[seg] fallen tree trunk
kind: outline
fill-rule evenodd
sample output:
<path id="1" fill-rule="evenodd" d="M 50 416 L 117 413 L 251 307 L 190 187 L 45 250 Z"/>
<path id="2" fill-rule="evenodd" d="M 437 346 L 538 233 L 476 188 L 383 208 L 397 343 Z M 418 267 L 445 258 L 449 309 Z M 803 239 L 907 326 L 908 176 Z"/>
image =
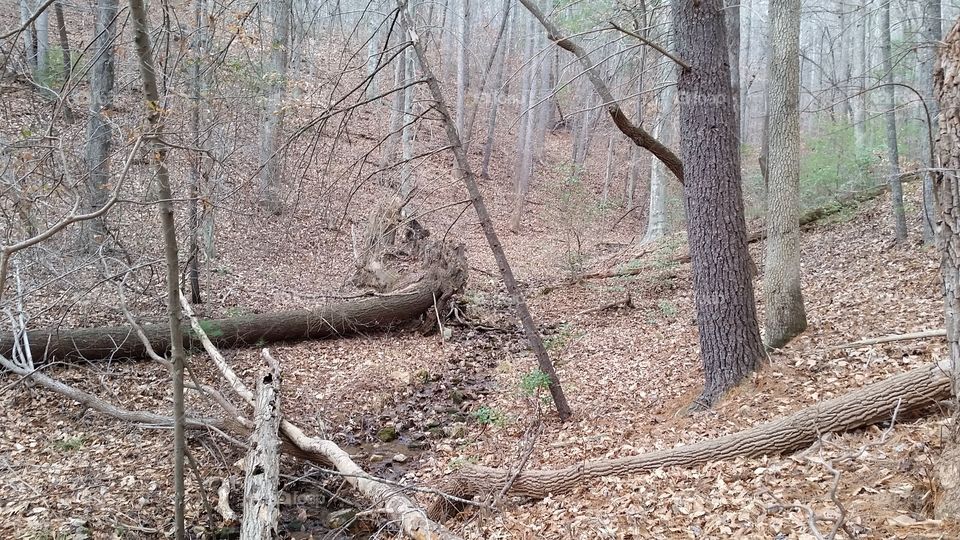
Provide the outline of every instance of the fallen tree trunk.
<path id="1" fill-rule="evenodd" d="M 205 320 L 200 323 L 213 343 L 219 348 L 229 348 L 260 345 L 274 342 L 331 338 L 363 332 L 387 330 L 401 323 L 414 321 L 426 314 L 432 322 L 435 318 L 432 309 L 436 300 L 447 298 L 466 283 L 466 262 L 462 248 L 447 250 L 438 265 L 415 282 L 394 292 L 329 304 L 318 309 L 250 315 L 224 319 Z M 145 345 L 131 326 L 67 329 L 56 328 L 30 331 L 29 336 L 32 355 L 37 361 L 68 360 L 136 359 L 148 356 Z M 142 324 L 142 330 L 154 350 L 161 355 L 170 349 L 170 327 L 164 324 Z M 197 334 L 183 324 L 184 345 L 191 349 L 201 347 Z M 0 355 L 9 355 L 14 345 L 13 335 L 0 334 Z"/>
<path id="2" fill-rule="evenodd" d="M 878 197 L 887 191 L 889 185 L 883 184 L 844 195 L 827 205 L 809 210 L 801 214 L 799 222 L 801 229 L 808 229 L 819 220 L 836 214 L 849 207 L 863 203 Z M 606 279 L 636 275 L 647 272 L 648 268 L 644 266 L 608 269 L 581 274 L 560 284 L 547 287 L 543 290 L 543 294 L 547 294 L 561 285 L 570 284 L 593 279 Z M 747 243 L 753 243 L 762 240 L 766 237 L 766 228 L 761 228 L 747 234 Z M 669 261 L 677 263 L 685 263 L 690 261 L 689 252 L 673 256 Z M 654 249 L 639 253 L 639 257 L 652 253 Z"/>
<path id="3" fill-rule="evenodd" d="M 949 365 L 944 361 L 896 375 L 877 383 L 799 411 L 789 416 L 730 435 L 679 447 L 629 457 L 582 462 L 558 470 L 525 470 L 515 478 L 508 491 L 509 495 L 539 498 L 569 490 L 586 481 L 605 476 L 630 474 L 664 467 L 697 465 L 730 458 L 785 454 L 813 444 L 825 433 L 849 431 L 887 420 L 898 406 L 901 415 L 928 408 L 951 395 Z M 498 492 L 510 481 L 510 470 L 468 465 L 455 473 L 448 480 L 443 491 L 457 497 L 466 498 Z M 447 499 L 441 499 L 430 508 L 430 515 L 435 519 L 441 519 L 460 509 Z"/>
<path id="4" fill-rule="evenodd" d="M 246 457 L 242 523 L 240 534 L 241 540 L 270 540 L 278 535 L 279 505 L 279 437 L 280 413 L 278 390 L 279 373 L 267 373 L 259 378 L 255 404 L 255 430 L 251 438 L 252 446 Z"/>

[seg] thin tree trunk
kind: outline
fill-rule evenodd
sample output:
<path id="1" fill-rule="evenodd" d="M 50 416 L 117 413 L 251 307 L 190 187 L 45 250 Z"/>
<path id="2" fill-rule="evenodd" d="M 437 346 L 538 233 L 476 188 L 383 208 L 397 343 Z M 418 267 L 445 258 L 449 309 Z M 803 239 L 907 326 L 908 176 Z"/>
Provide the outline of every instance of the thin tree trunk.
<path id="1" fill-rule="evenodd" d="M 662 162 L 655 159 L 651 166 L 648 223 L 643 242 L 657 242 L 665 236 L 667 229 L 667 215 L 666 211 L 667 183 L 669 171 Z M 676 86 L 671 75 L 667 82 L 668 86 L 660 93 L 657 122 L 653 136 L 666 145 L 674 143 L 674 104 L 676 93 Z M 675 70 L 672 66 L 668 68 L 668 74 L 674 74 Z"/>
<path id="2" fill-rule="evenodd" d="M 118 12 L 118 0 L 98 0 L 95 27 L 95 54 L 90 76 L 90 109 L 88 117 L 87 134 L 86 162 L 89 173 L 87 184 L 87 211 L 94 211 L 102 207 L 109 197 L 111 180 L 110 169 L 112 138 L 112 126 L 106 115 L 113 106 L 114 88 L 114 44 L 116 24 L 115 20 Z M 105 223 L 101 217 L 84 223 L 84 248 L 94 252 L 105 239 L 107 233 Z"/>
<path id="3" fill-rule="evenodd" d="M 960 367 L 960 180 L 956 171 L 960 168 L 960 118 L 955 114 L 944 114 L 940 121 L 937 151 L 943 172 L 935 177 L 934 190 L 938 204 L 938 214 L 939 228 L 937 236 L 937 244 L 942 255 L 941 266 L 945 298 L 945 316 L 949 356 L 953 370 L 953 396 L 960 396 L 960 378 L 957 371 Z M 955 111 L 960 104 L 960 20 L 943 41 L 947 44 L 940 48 L 940 65 L 935 76 L 935 86 L 940 111 Z"/>
<path id="4" fill-rule="evenodd" d="M 512 41 L 513 27 L 512 21 L 516 17 L 511 17 L 512 13 L 510 9 L 511 0 L 504 0 L 504 24 L 507 28 L 507 35 L 506 42 L 498 49 L 499 55 L 495 60 L 495 69 L 493 83 L 494 93 L 488 123 L 484 149 L 481 173 L 481 178 L 489 178 L 489 166 L 492 154 L 499 107 L 503 92 L 501 87 L 503 80 L 504 65 L 506 64 L 507 52 Z"/>
<path id="5" fill-rule="evenodd" d="M 418 41 L 412 41 L 420 68 L 425 77 L 437 109 L 444 121 L 446 132 L 464 182 L 476 211 L 485 236 L 500 270 L 504 283 L 516 309 L 530 346 L 538 362 L 539 369 L 550 378 L 549 390 L 561 420 L 566 420 L 572 413 L 561 388 L 559 378 L 549 356 L 507 259 L 494 228 L 492 220 L 475 180 L 475 176 L 465 153 L 453 119 L 445 103 L 441 89 L 428 63 L 426 55 Z M 412 32 L 412 18 L 406 9 L 404 0 L 397 0 L 406 23 Z"/>
<path id="6" fill-rule="evenodd" d="M 34 25 L 27 22 L 30 18 L 33 12 L 30 0 L 19 0 L 20 16 L 20 21 L 24 28 L 22 35 L 23 40 L 27 66 L 31 71 L 35 71 L 37 67 L 37 57 L 35 37 Z"/>
<path id="7" fill-rule="evenodd" d="M 389 123 L 389 134 L 381 157 L 380 172 L 381 178 L 379 182 L 383 185 L 397 185 L 389 180 L 387 169 L 391 167 L 396 157 L 396 152 L 402 138 L 401 133 L 403 129 L 403 113 L 405 105 L 405 91 L 394 92 Z M 393 88 L 399 88 L 403 83 L 406 70 L 406 63 L 403 56 L 399 56 L 395 59 Z"/>
<path id="8" fill-rule="evenodd" d="M 34 23 L 36 34 L 37 73 L 48 77 L 47 68 L 49 57 L 49 21 L 48 10 L 46 8 L 37 18 Z M 37 0 L 35 3 L 35 8 L 40 8 L 44 0 Z"/>
<path id="9" fill-rule="evenodd" d="M 514 207 L 510 225 L 511 230 L 515 233 L 520 232 L 526 197 L 529 187 L 529 182 L 532 171 L 535 142 L 536 117 L 535 110 L 538 83 L 540 79 L 537 75 L 534 59 L 536 51 L 536 38 L 533 17 L 527 17 L 525 21 L 526 31 L 524 62 L 526 66 L 526 70 L 523 81 L 521 112 L 523 116 L 523 121 L 519 134 L 517 171 L 514 186 Z"/>
<path id="10" fill-rule="evenodd" d="M 72 61 L 71 52 L 69 44 L 69 38 L 63 13 L 62 2 L 58 0 L 54 5 L 58 36 L 61 53 L 62 63 L 61 67 L 63 80 L 63 89 L 69 88 L 69 85 L 72 73 Z M 68 125 L 74 123 L 74 115 L 69 97 L 64 94 L 62 105 L 64 120 Z"/>
<path id="11" fill-rule="evenodd" d="M 767 218 L 767 242 L 764 274 L 765 320 L 765 337 L 768 347 L 780 348 L 806 329 L 807 323 L 801 289 L 800 242 L 800 140 L 799 117 L 799 47 L 801 0 L 769 0 L 769 19 L 770 23 L 768 87 L 769 127 L 769 184 Z"/>
<path id="12" fill-rule="evenodd" d="M 685 172 L 684 189 L 700 347 L 704 368 L 705 384 L 703 392 L 691 407 L 695 409 L 711 406 L 745 377 L 760 366 L 763 356 L 763 347 L 757 321 L 741 189 L 741 174 L 725 34 L 722 0 L 677 0 L 672 4 L 678 54 L 692 67 L 681 71 L 679 75 L 681 152 Z"/>
<path id="13" fill-rule="evenodd" d="M 918 53 L 920 58 L 918 86 L 929 110 L 931 125 L 925 126 L 927 119 L 922 108 L 920 112 L 924 126 L 929 128 L 935 137 L 939 129 L 938 124 L 939 108 L 934 93 L 933 75 L 937 56 L 937 47 L 943 35 L 940 0 L 924 0 L 921 42 Z M 934 174 L 929 172 L 924 174 L 923 189 L 922 232 L 924 245 L 931 245 L 935 244 L 936 202 L 934 195 Z M 920 147 L 924 161 L 928 159 L 931 142 L 925 129 L 920 138 Z M 930 163 L 929 168 L 936 168 L 936 163 Z"/>
<path id="14" fill-rule="evenodd" d="M 751 76 L 750 70 L 751 66 L 753 19 L 753 0 L 742 0 L 743 11 L 744 15 L 743 19 L 744 23 L 741 35 L 742 48 L 743 52 L 741 62 L 740 103 L 740 130 L 742 142 L 749 143 L 748 131 L 749 127 L 748 120 L 748 99 Z"/>
<path id="15" fill-rule="evenodd" d="M 895 88 L 892 84 L 894 79 L 891 53 L 890 30 L 890 2 L 885 2 L 881 7 L 880 29 L 881 49 L 885 87 L 881 90 L 885 98 L 884 111 L 886 136 L 889 165 L 889 181 L 891 192 L 892 214 L 895 238 L 897 242 L 904 242 L 907 237 L 907 231 L 903 200 L 903 193 L 900 173 L 897 134 Z"/>
<path id="16" fill-rule="evenodd" d="M 741 0 L 725 0 L 724 14 L 731 83 L 732 97 L 734 99 L 735 123 L 738 141 L 742 138 L 740 115 L 740 6 Z"/>
<path id="17" fill-rule="evenodd" d="M 866 148 L 866 96 L 864 92 L 865 88 L 866 67 L 866 15 L 865 0 L 859 0 L 856 10 L 853 14 L 855 18 L 853 57 L 853 90 L 856 95 L 852 99 L 854 136 L 857 153 L 863 153 Z"/>
<path id="18" fill-rule="evenodd" d="M 612 180 L 613 174 L 614 151 L 615 137 L 611 134 L 609 137 L 608 141 L 604 181 L 602 195 L 602 204 L 605 205 L 609 202 L 610 185 Z"/>
<path id="19" fill-rule="evenodd" d="M 270 44 L 270 58 L 265 83 L 266 105 L 261 133 L 261 141 L 260 202 L 262 207 L 270 213 L 278 214 L 282 211 L 280 197 L 281 171 L 279 151 L 283 128 L 287 73 L 289 60 L 290 22 L 291 0 L 267 0 L 272 26 L 272 38 Z"/>
<path id="20" fill-rule="evenodd" d="M 464 139 L 469 140 L 472 136 L 464 131 L 466 124 L 466 99 L 468 91 L 469 70 L 470 22 L 470 0 L 460 0 L 461 6 L 461 11 L 459 19 L 459 38 L 458 49 L 456 119 L 458 132 L 464 134 Z"/>
<path id="21" fill-rule="evenodd" d="M 414 154 L 414 100 L 415 86 L 407 86 L 403 91 L 403 126 L 401 136 L 402 163 L 400 176 L 399 195 L 403 204 L 400 216 L 407 218 L 406 206 L 415 188 L 415 182 L 413 177 L 411 160 Z M 404 64 L 404 84 L 408 84 L 415 78 L 414 58 L 412 49 L 407 48 L 402 57 L 396 60 Z"/>
<path id="22" fill-rule="evenodd" d="M 139 63 L 145 109 L 151 131 L 151 154 L 154 160 L 159 191 L 159 210 L 166 265 L 166 281 L 170 336 L 172 346 L 172 359 L 174 438 L 173 458 L 174 464 L 174 505 L 175 539 L 181 540 L 185 539 L 185 504 L 184 461 L 186 449 L 184 420 L 185 416 L 183 387 L 185 356 L 181 323 L 178 250 L 171 183 L 166 163 L 167 147 L 160 142 L 163 132 L 162 106 L 159 95 L 147 16 L 143 0 L 130 0 L 131 17 L 134 23 L 134 41 Z"/>
<path id="23" fill-rule="evenodd" d="M 204 59 L 204 0 L 194 0 L 194 18 L 195 32 L 192 45 L 193 56 L 191 70 L 191 94 L 190 129 L 193 146 L 196 150 L 191 157 L 191 165 L 189 185 L 188 227 L 189 235 L 188 262 L 188 276 L 192 303 L 197 304 L 202 302 L 199 275 L 199 264 L 200 252 L 198 239 L 201 227 L 198 210 L 199 187 L 201 176 L 201 164 L 203 159 L 202 142 L 200 132 L 200 115 L 202 96 L 202 82 L 201 65 Z"/>

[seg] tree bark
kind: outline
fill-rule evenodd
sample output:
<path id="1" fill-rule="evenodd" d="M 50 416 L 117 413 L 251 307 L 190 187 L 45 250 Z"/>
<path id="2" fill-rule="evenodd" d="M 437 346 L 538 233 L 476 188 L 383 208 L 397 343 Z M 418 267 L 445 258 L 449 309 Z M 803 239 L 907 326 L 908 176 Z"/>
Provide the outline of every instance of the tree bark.
<path id="1" fill-rule="evenodd" d="M 890 2 L 886 2 L 881 6 L 880 29 L 882 62 L 884 75 L 883 80 L 886 84 L 881 91 L 885 98 L 884 111 L 886 137 L 889 165 L 889 183 L 891 192 L 893 227 L 896 242 L 904 242 L 907 237 L 907 231 L 903 200 L 903 193 L 900 177 L 899 156 L 897 136 L 895 88 L 892 84 L 894 80 L 890 36 Z"/>
<path id="2" fill-rule="evenodd" d="M 245 459 L 244 468 L 246 473 L 243 494 L 243 509 L 240 536 L 240 540 L 271 540 L 278 536 L 279 504 L 279 477 L 280 473 L 279 452 L 279 429 L 281 417 L 279 399 L 279 374 L 267 372 L 258 378 L 254 412 L 255 429 L 250 439 L 251 447 Z"/>
<path id="3" fill-rule="evenodd" d="M 506 288 L 513 302 L 531 348 L 537 360 L 540 370 L 550 378 L 549 390 L 561 420 L 566 420 L 572 413 L 561 388 L 559 378 L 546 350 L 542 339 L 530 313 L 496 233 L 490 216 L 476 182 L 475 177 L 453 120 L 443 97 L 443 93 L 428 63 L 427 57 L 420 44 L 414 36 L 411 16 L 407 10 L 405 0 L 396 0 L 410 31 L 411 44 L 416 52 L 418 63 L 425 76 L 430 91 L 435 102 L 435 107 L 443 119 L 447 136 L 458 164 L 461 175 L 479 219 L 481 227 L 497 263 Z"/>
<path id="4" fill-rule="evenodd" d="M 666 234 L 667 226 L 666 204 L 668 171 L 662 162 L 656 160 L 651 165 L 648 222 L 644 242 L 656 242 Z M 658 115 L 654 136 L 664 144 L 669 145 L 673 143 L 675 130 L 674 126 L 675 110 L 674 103 L 676 95 L 676 84 L 672 77 L 668 76 L 665 82 L 668 86 L 662 90 L 659 100 Z M 671 66 L 667 66 L 667 74 L 673 74 L 676 70 Z"/>
<path id="5" fill-rule="evenodd" d="M 955 377 L 960 366 L 960 180 L 956 171 L 960 168 L 960 98 L 960 21 L 958 21 L 944 40 L 945 44 L 940 50 L 940 66 L 935 75 L 935 87 L 941 113 L 937 150 L 943 172 L 934 179 L 934 190 L 938 205 L 938 247 L 942 254 L 941 267 L 945 298 L 945 317 L 949 354 L 954 372 L 954 396 L 960 396 L 960 377 Z"/>
<path id="6" fill-rule="evenodd" d="M 941 0 L 924 0 L 923 5 L 923 13 L 921 43 L 918 52 L 920 59 L 920 78 L 918 82 L 919 89 L 929 110 L 931 125 L 927 126 L 935 137 L 939 130 L 938 125 L 939 108 L 934 89 L 933 75 L 936 62 L 938 45 L 943 35 L 941 16 Z M 935 229 L 937 206 L 934 194 L 934 173 L 924 174 L 923 191 L 922 231 L 924 244 L 932 246 L 935 242 Z M 926 160 L 930 150 L 930 140 L 925 131 L 920 138 L 922 157 Z M 926 125 L 927 119 L 921 109 L 922 122 Z M 935 167 L 936 163 L 929 166 Z"/>
<path id="7" fill-rule="evenodd" d="M 806 329 L 807 323 L 801 288 L 800 233 L 800 183 L 799 68 L 799 45 L 801 4 L 800 0 L 769 0 L 769 19 L 770 23 L 768 93 L 769 121 L 769 182 L 767 220 L 767 238 L 764 274 L 765 320 L 765 345 L 774 348 L 780 348 Z"/>
<path id="8" fill-rule="evenodd" d="M 865 91 L 865 79 L 867 75 L 867 58 L 866 47 L 867 21 L 866 0 L 859 0 L 854 15 L 856 19 L 853 53 L 854 75 L 853 91 L 857 94 L 853 97 L 853 115 L 855 146 L 858 153 L 866 152 L 866 123 L 867 119 L 866 108 L 867 93 Z"/>
<path id="9" fill-rule="evenodd" d="M 895 409 L 904 415 L 929 409 L 950 395 L 950 376 L 945 363 L 918 368 L 801 410 L 793 414 L 740 432 L 709 440 L 635 456 L 582 462 L 558 470 L 526 470 L 520 473 L 511 485 L 506 495 L 540 498 L 568 491 L 587 481 L 608 476 L 621 476 L 667 467 L 687 467 L 737 457 L 751 458 L 782 455 L 807 447 L 827 433 L 844 432 L 890 420 Z M 447 481 L 442 491 L 463 498 L 497 492 L 506 486 L 512 471 L 478 466 L 466 466 L 454 473 Z M 437 520 L 458 509 L 445 500 L 439 500 L 428 512 Z"/>
<path id="10" fill-rule="evenodd" d="M 448 267 L 438 270 L 435 277 L 426 277 L 408 287 L 392 293 L 331 304 L 312 310 L 300 310 L 203 321 L 207 332 L 216 345 L 223 348 L 253 346 L 260 343 L 333 338 L 357 333 L 388 329 L 401 323 L 414 320 L 426 313 L 431 318 L 434 301 L 462 287 L 466 278 L 466 261 L 458 251 L 459 260 L 449 260 Z M 146 356 L 146 349 L 130 326 L 117 326 L 85 329 L 49 329 L 30 332 L 31 349 L 36 359 L 57 360 L 139 359 Z M 142 324 L 142 328 L 153 348 L 161 355 L 170 349 L 171 341 L 168 326 L 157 324 Z M 184 325 L 182 342 L 188 350 L 198 346 L 195 335 Z M 9 354 L 13 347 L 13 338 L 4 334 L 0 336 L 0 354 Z"/>
<path id="11" fill-rule="evenodd" d="M 261 206 L 270 213 L 278 214 L 282 211 L 280 197 L 280 158 L 279 154 L 284 120 L 284 106 L 289 53 L 290 12 L 291 8 L 290 0 L 267 0 L 272 26 L 269 67 L 265 75 L 265 107 L 263 124 L 260 135 L 261 142 L 260 199 Z"/>
<path id="12" fill-rule="evenodd" d="M 701 357 L 703 362 L 705 383 L 703 392 L 692 406 L 696 410 L 711 406 L 745 377 L 760 366 L 764 354 L 757 320 L 741 188 L 740 162 L 728 64 L 722 0 L 679 0 L 672 3 L 678 53 L 692 68 L 681 71 L 678 88 L 680 103 L 681 154 L 686 174 L 684 191 Z"/>
<path id="13" fill-rule="evenodd" d="M 106 115 L 113 106 L 115 70 L 114 61 L 115 20 L 118 12 L 118 0 L 98 0 L 95 27 L 95 54 L 90 76 L 90 100 L 87 130 L 86 164 L 89 171 L 87 183 L 87 213 L 92 212 L 104 206 L 110 195 L 111 174 L 110 169 L 112 138 L 112 126 Z M 83 224 L 83 242 L 86 250 L 95 251 L 106 237 L 107 231 L 103 218 L 97 218 Z"/>
<path id="14" fill-rule="evenodd" d="M 57 25 L 58 37 L 62 60 L 61 71 L 63 79 L 63 89 L 69 88 L 72 71 L 72 58 L 67 29 L 63 12 L 62 2 L 58 0 L 54 5 L 56 23 Z M 64 121 L 68 124 L 74 123 L 74 115 L 71 105 L 71 101 L 67 94 L 62 97 L 61 106 L 63 110 Z"/>

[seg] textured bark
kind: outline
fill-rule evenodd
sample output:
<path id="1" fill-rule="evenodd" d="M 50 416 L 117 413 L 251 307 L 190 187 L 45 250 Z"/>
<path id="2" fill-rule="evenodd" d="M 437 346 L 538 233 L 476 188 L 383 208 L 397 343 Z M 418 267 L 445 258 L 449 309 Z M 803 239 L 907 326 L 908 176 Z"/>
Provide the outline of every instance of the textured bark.
<path id="1" fill-rule="evenodd" d="M 587 78 L 602 101 L 603 108 L 607 111 L 617 128 L 637 145 L 648 150 L 671 170 L 681 183 L 684 181 L 684 173 L 683 162 L 674 152 L 652 136 L 643 128 L 633 123 L 626 115 L 600 75 L 598 67 L 592 59 L 589 53 L 573 40 L 565 37 L 561 31 L 537 6 L 534 0 L 519 0 L 524 6 L 547 30 L 548 38 L 562 48 L 574 54 L 585 71 Z M 720 46 L 725 49 L 725 43 Z"/>
<path id="2" fill-rule="evenodd" d="M 941 267 L 945 298 L 945 318 L 949 353 L 954 371 L 960 368 L 960 180 L 956 171 L 960 168 L 960 20 L 945 37 L 945 44 L 940 51 L 940 66 L 935 75 L 935 86 L 941 112 L 939 136 L 937 142 L 937 150 L 943 172 L 935 179 L 934 190 L 938 205 L 938 246 L 942 254 Z M 960 397 L 960 377 L 956 377 L 954 393 Z"/>
<path id="3" fill-rule="evenodd" d="M 433 307 L 435 298 L 439 298 L 462 285 L 465 278 L 451 268 L 450 277 L 445 280 L 428 277 L 402 290 L 383 295 L 330 304 L 317 309 L 271 313 L 203 321 L 216 346 L 227 348 L 254 346 L 260 343 L 314 339 L 336 338 L 341 336 L 387 329 L 404 322 L 415 320 Z M 31 348 L 34 358 L 52 360 L 140 359 L 146 356 L 146 351 L 132 327 L 126 326 L 82 329 L 49 329 L 30 332 Z M 161 354 L 170 349 L 169 327 L 159 324 L 143 324 L 142 328 L 153 348 Z M 0 334 L 0 354 L 9 354 L 13 344 L 11 337 Z M 184 327 L 183 345 L 191 349 L 197 347 L 196 337 Z"/>
<path id="4" fill-rule="evenodd" d="M 726 436 L 691 444 L 629 457 L 581 462 L 563 469 L 551 470 L 524 470 L 510 486 L 507 495 L 537 498 L 568 491 L 587 481 L 608 476 L 621 476 L 666 467 L 688 467 L 725 459 L 783 455 L 809 446 L 825 434 L 852 430 L 889 420 L 895 410 L 904 415 L 933 408 L 950 394 L 950 376 L 945 364 L 930 365 L 899 374 L 880 382 L 801 410 L 791 415 Z M 511 476 L 511 470 L 467 465 L 452 475 L 443 488 L 444 492 L 463 497 L 468 497 L 499 492 Z M 430 515 L 437 520 L 456 510 L 448 501 L 440 500 L 430 510 Z"/>
<path id="5" fill-rule="evenodd" d="M 245 459 L 244 468 L 246 473 L 243 494 L 243 509 L 240 536 L 240 540 L 270 540 L 277 537 L 279 513 L 279 428 L 281 420 L 279 398 L 279 376 L 275 373 L 266 373 L 258 379 L 254 411 L 255 428 L 250 440 L 251 447 Z"/>
<path id="6" fill-rule="evenodd" d="M 884 111 L 887 148 L 887 154 L 889 162 L 889 183 L 891 191 L 891 200 L 894 235 L 897 242 L 902 242 L 906 240 L 907 234 L 906 222 L 903 201 L 903 193 L 900 177 L 899 156 L 897 135 L 895 89 L 893 85 L 893 69 L 891 53 L 890 32 L 890 3 L 886 2 L 880 8 L 880 24 L 881 52 L 885 85 L 881 91 L 885 99 Z"/>
<path id="7" fill-rule="evenodd" d="M 768 347 L 780 348 L 806 329 L 807 323 L 801 289 L 800 240 L 800 181 L 799 68 L 800 0 L 769 0 L 770 38 L 769 42 L 768 103 L 770 119 L 769 128 L 769 183 L 767 217 L 767 238 L 764 274 L 765 322 L 765 340 Z"/>
<path id="8" fill-rule="evenodd" d="M 710 406 L 751 372 L 759 367 L 764 354 L 757 320 L 742 196 L 739 151 L 727 58 L 722 0 L 680 0 L 673 3 L 674 26 L 679 55 L 693 68 L 681 71 L 679 78 L 681 153 L 686 173 L 684 191 L 701 357 L 703 361 L 705 382 L 703 393 L 694 404 L 695 409 Z"/>
<path id="9" fill-rule="evenodd" d="M 550 378 L 549 390 L 561 420 L 566 420 L 572 413 L 561 387 L 559 378 L 527 305 L 499 239 L 481 193 L 452 117 L 444 100 L 442 90 L 429 65 L 426 54 L 418 41 L 414 40 L 411 43 L 416 53 L 418 63 L 427 81 L 427 85 L 435 102 L 435 108 L 444 121 L 445 131 L 464 183 L 477 214 L 482 230 L 497 264 L 506 288 L 522 325 L 529 344 L 537 360 L 539 369 Z M 396 0 L 407 25 L 411 25 L 412 38 L 412 19 L 404 4 L 404 0 Z"/>
<path id="10" fill-rule="evenodd" d="M 929 110 L 931 124 L 929 128 L 935 137 L 938 132 L 938 124 L 939 109 L 934 90 L 933 76 L 937 54 L 937 45 L 942 37 L 941 0 L 924 0 L 923 7 L 921 43 L 918 52 L 920 58 L 918 86 Z M 922 228 L 923 240 L 926 245 L 935 244 L 936 202 L 933 189 L 934 173 L 925 173 L 923 185 L 923 211 Z M 925 131 L 920 137 L 921 155 L 925 161 L 930 151 L 930 139 Z M 922 122 L 926 125 L 927 119 L 921 107 Z M 935 168 L 937 164 L 931 163 L 929 168 Z"/>
<path id="11" fill-rule="evenodd" d="M 110 195 L 111 189 L 110 161 L 112 142 L 112 126 L 106 115 L 113 106 L 115 70 L 114 63 L 114 42 L 116 30 L 115 20 L 118 10 L 118 0 L 99 0 L 97 4 L 95 27 L 95 54 L 90 76 L 90 100 L 87 130 L 86 164 L 88 169 L 86 210 L 91 212 L 103 207 Z M 84 245 L 87 250 L 96 250 L 106 235 L 106 228 L 102 217 L 83 223 Z"/>
<path id="12" fill-rule="evenodd" d="M 263 123 L 260 134 L 260 202 L 262 207 L 270 213 L 279 214 L 281 210 L 280 191 L 280 144 L 283 128 L 287 73 L 289 58 L 290 0 L 267 0 L 272 28 L 269 67 L 264 78 L 265 109 Z"/>

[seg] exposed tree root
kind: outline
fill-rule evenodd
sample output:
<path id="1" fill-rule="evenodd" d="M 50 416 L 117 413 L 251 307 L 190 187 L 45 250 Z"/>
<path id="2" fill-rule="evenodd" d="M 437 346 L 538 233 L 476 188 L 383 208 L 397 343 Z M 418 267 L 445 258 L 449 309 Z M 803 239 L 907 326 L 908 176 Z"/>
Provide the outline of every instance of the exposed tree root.
<path id="1" fill-rule="evenodd" d="M 950 376 L 945 362 L 918 368 L 797 412 L 789 416 L 730 435 L 693 444 L 623 458 L 588 461 L 557 470 L 525 470 L 514 480 L 508 491 L 509 495 L 538 498 L 570 490 L 586 481 L 605 476 L 630 474 L 662 467 L 696 465 L 730 458 L 785 454 L 810 445 L 825 433 L 849 431 L 887 420 L 898 406 L 901 414 L 923 410 L 950 396 Z M 510 480 L 510 470 L 475 466 L 467 466 L 453 474 L 447 481 L 443 491 L 462 498 L 467 498 L 499 492 Z M 430 507 L 430 515 L 435 519 L 442 519 L 460 509 L 444 498 Z"/>

